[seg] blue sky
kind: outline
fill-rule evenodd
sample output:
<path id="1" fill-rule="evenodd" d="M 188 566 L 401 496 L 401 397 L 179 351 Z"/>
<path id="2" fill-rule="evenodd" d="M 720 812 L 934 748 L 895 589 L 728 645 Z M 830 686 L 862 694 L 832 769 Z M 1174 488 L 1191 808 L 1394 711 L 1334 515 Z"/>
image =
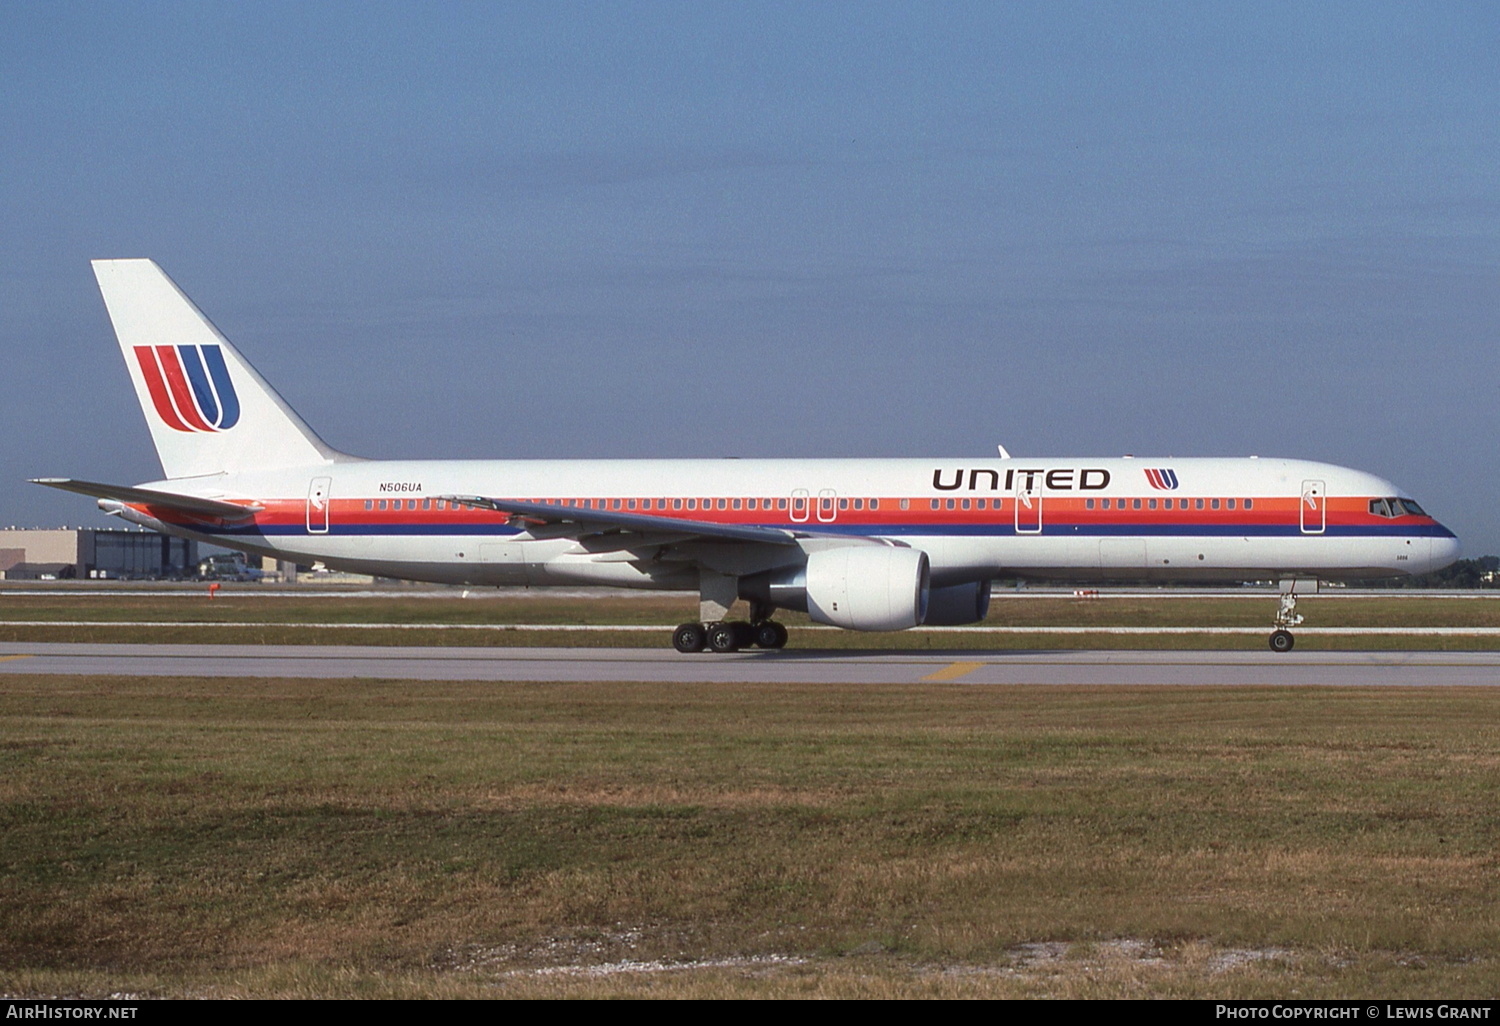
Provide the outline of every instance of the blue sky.
<path id="1" fill-rule="evenodd" d="M 988 456 L 1002 442 L 1015 454 L 1290 455 L 1351 465 L 1390 477 L 1457 530 L 1469 555 L 1500 551 L 1494 444 L 1500 424 L 1500 8 L 1493 4 L 1055 3 L 31 4 L 0 4 L 0 335 L 10 370 L 0 381 L 0 525 L 104 523 L 87 501 L 21 483 L 40 474 L 132 482 L 160 475 L 86 262 L 96 256 L 152 256 L 333 445 L 365 456 Z"/>

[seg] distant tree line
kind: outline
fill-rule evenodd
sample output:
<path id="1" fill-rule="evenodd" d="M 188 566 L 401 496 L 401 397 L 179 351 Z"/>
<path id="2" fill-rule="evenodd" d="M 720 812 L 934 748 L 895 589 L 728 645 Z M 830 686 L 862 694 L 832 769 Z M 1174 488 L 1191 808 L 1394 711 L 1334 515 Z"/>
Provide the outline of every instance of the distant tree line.
<path id="1" fill-rule="evenodd" d="M 1425 588 L 1460 589 L 1500 588 L 1500 556 L 1489 555 L 1471 559 L 1461 559 L 1441 570 L 1424 575 L 1394 579 L 1383 579 L 1352 583 L 1360 587 L 1402 589 L 1420 589 Z"/>

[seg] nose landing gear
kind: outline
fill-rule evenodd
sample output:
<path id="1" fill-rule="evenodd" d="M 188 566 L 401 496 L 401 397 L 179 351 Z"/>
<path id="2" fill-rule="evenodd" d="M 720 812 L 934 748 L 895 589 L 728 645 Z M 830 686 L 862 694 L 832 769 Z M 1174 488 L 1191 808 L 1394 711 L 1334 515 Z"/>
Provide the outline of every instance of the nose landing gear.
<path id="1" fill-rule="evenodd" d="M 1303 623 L 1305 618 L 1296 612 L 1298 593 L 1316 593 L 1318 586 L 1317 579 L 1286 579 L 1281 582 L 1281 591 L 1279 608 L 1274 621 L 1275 629 L 1269 638 L 1269 644 L 1272 651 L 1282 655 L 1293 650 L 1295 640 L 1289 628 L 1295 627 Z"/>

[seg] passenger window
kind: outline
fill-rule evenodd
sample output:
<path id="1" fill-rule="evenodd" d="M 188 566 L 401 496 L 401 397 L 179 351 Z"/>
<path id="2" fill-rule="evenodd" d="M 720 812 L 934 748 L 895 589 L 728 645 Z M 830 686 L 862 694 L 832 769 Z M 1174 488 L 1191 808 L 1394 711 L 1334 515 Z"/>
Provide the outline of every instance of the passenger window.
<path id="1" fill-rule="evenodd" d="M 1139 511 L 1142 507 L 1142 500 L 1137 498 L 1137 499 L 1132 500 L 1132 508 Z"/>
<path id="2" fill-rule="evenodd" d="M 869 505 L 870 510 L 878 510 L 879 506 L 879 499 L 871 498 Z"/>
<path id="3" fill-rule="evenodd" d="M 932 510 L 938 510 L 940 507 L 940 500 L 936 499 L 930 500 L 930 505 Z"/>
<path id="4" fill-rule="evenodd" d="M 955 500 L 950 498 L 946 500 L 946 507 L 949 511 L 955 509 L 956 504 Z"/>
<path id="5" fill-rule="evenodd" d="M 422 499 L 422 510 L 431 510 L 431 499 Z"/>
<path id="6" fill-rule="evenodd" d="M 1249 510 L 1253 509 L 1253 500 L 1248 498 L 1244 500 L 1243 507 L 1245 510 Z"/>
<path id="7" fill-rule="evenodd" d="M 1236 509 L 1236 500 L 1232 498 L 1227 500 L 1226 505 L 1227 509 L 1232 510 Z"/>
<path id="8" fill-rule="evenodd" d="M 683 500 L 679 498 L 675 498 L 673 501 L 673 510 L 679 510 L 682 508 Z"/>
<path id="9" fill-rule="evenodd" d="M 755 498 L 749 498 L 747 501 L 747 509 L 752 510 L 756 510 L 758 500 Z"/>
<path id="10" fill-rule="evenodd" d="M 1201 498 L 1195 500 L 1195 509 L 1199 510 L 1203 510 L 1205 507 L 1205 500 Z"/>
<path id="11" fill-rule="evenodd" d="M 1091 498 L 1085 500 L 1085 506 L 1086 510 L 1093 510 L 1095 507 L 1095 500 Z"/>
<path id="12" fill-rule="evenodd" d="M 387 509 L 387 500 L 382 499 L 378 501 L 378 509 L 383 511 Z"/>
<path id="13" fill-rule="evenodd" d="M 1157 509 L 1157 499 L 1148 499 L 1148 508 L 1152 510 Z"/>
<path id="14" fill-rule="evenodd" d="M 1210 501 L 1210 508 L 1213 510 L 1218 510 L 1220 507 L 1220 500 L 1216 498 L 1211 500 Z"/>
<path id="15" fill-rule="evenodd" d="M 905 498 L 899 499 L 899 508 L 904 511 L 909 509 L 909 499 Z"/>
<path id="16" fill-rule="evenodd" d="M 741 499 L 736 498 L 732 500 L 732 508 L 736 510 L 741 509 Z"/>
<path id="17" fill-rule="evenodd" d="M 717 501 L 717 507 L 719 510 L 723 510 L 727 508 L 727 500 L 723 498 L 719 498 Z"/>
<path id="18" fill-rule="evenodd" d="M 969 499 L 965 498 L 966 499 L 961 500 L 961 505 L 962 509 L 966 510 L 970 509 L 971 503 Z"/>
<path id="19" fill-rule="evenodd" d="M 976 501 L 976 509 L 983 510 L 987 509 L 987 499 L 981 498 Z"/>
<path id="20" fill-rule="evenodd" d="M 373 500 L 365 500 L 364 507 L 367 511 L 373 509 Z"/>

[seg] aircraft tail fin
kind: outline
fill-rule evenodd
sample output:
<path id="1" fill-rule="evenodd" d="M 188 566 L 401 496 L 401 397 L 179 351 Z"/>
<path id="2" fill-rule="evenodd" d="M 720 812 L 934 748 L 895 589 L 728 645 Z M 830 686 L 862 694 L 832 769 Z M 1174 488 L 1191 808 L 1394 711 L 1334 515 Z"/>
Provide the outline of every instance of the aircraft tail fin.
<path id="1" fill-rule="evenodd" d="M 92 266 L 167 479 L 238 471 L 310 465 L 350 459 L 324 443 L 153 261 L 147 259 L 93 260 Z"/>

